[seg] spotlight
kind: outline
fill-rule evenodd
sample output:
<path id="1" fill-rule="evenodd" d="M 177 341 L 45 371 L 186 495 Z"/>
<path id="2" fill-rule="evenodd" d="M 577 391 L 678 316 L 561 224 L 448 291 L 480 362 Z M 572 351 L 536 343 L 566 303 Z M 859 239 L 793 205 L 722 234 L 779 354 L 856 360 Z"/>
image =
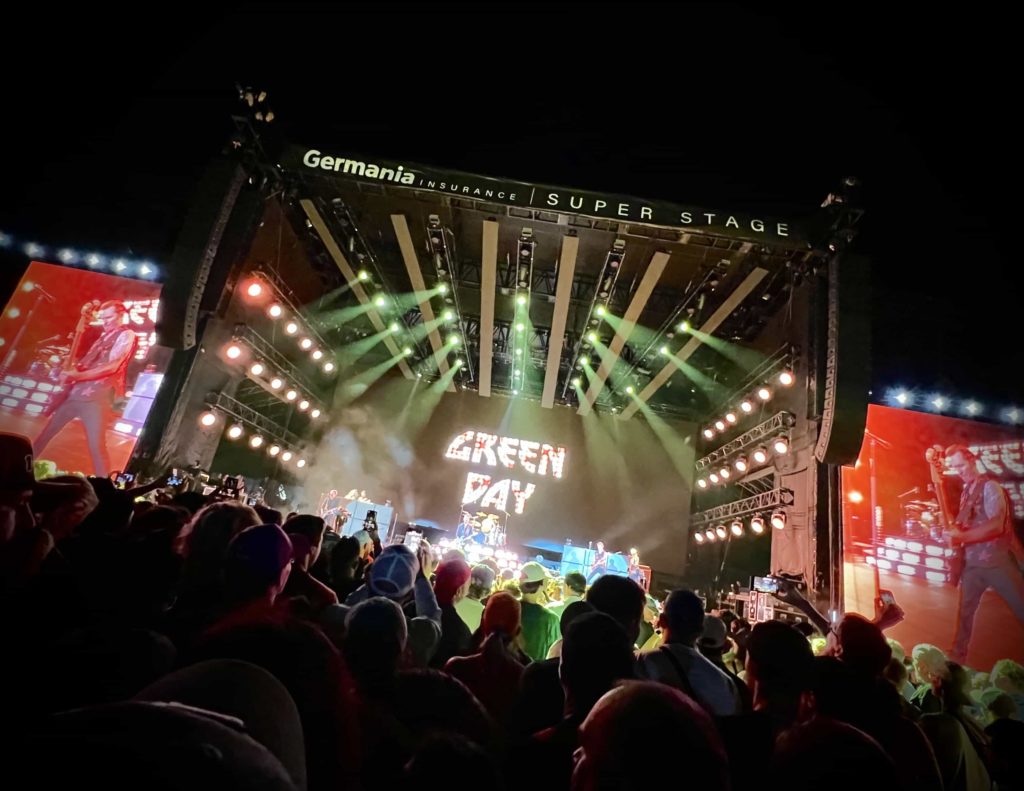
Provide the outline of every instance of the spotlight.
<path id="1" fill-rule="evenodd" d="M 310 403 L 308 400 L 304 399 L 299 402 L 298 407 L 300 411 L 305 411 L 309 409 Z"/>
<path id="2" fill-rule="evenodd" d="M 712 473 L 709 475 L 709 479 L 710 483 L 715 484 L 719 483 L 719 477 L 716 473 Z"/>
<path id="3" fill-rule="evenodd" d="M 758 464 L 765 464 L 768 458 L 768 453 L 767 449 L 763 447 L 760 447 L 755 450 L 753 454 L 753 458 L 754 462 Z"/>
<path id="4" fill-rule="evenodd" d="M 748 468 L 748 462 L 745 456 L 740 456 L 735 460 L 734 465 L 735 469 L 739 472 L 745 472 Z"/>
<path id="5" fill-rule="evenodd" d="M 396 321 L 390 324 L 389 328 L 390 332 L 394 333 L 398 333 L 400 330 L 400 324 Z"/>
<path id="6" fill-rule="evenodd" d="M 267 312 L 270 317 L 275 319 L 280 318 L 283 314 L 283 309 L 281 305 L 275 303 L 269 307 Z"/>
<path id="7" fill-rule="evenodd" d="M 461 359 L 456 359 L 454 363 L 454 364 L 456 368 L 460 368 L 464 365 L 464 361 Z"/>
<path id="8" fill-rule="evenodd" d="M 736 413 L 730 412 L 725 415 L 726 421 L 730 424 L 734 424 L 737 422 L 737 418 Z"/>
<path id="9" fill-rule="evenodd" d="M 231 439 L 237 439 L 242 436 L 244 430 L 242 426 L 237 424 L 230 427 L 227 432 L 227 436 Z"/>
<path id="10" fill-rule="evenodd" d="M 703 434 L 705 438 L 709 439 L 713 439 L 715 435 L 714 429 L 708 427 L 703 430 Z"/>
<path id="11" fill-rule="evenodd" d="M 678 326 L 678 330 L 683 333 L 686 333 L 690 331 L 690 325 L 688 321 L 682 321 Z"/>
<path id="12" fill-rule="evenodd" d="M 973 401 L 969 401 L 964 405 L 963 409 L 966 414 L 972 417 L 979 415 L 982 411 L 982 406 L 977 402 Z"/>
<path id="13" fill-rule="evenodd" d="M 306 460 L 302 458 L 301 458 L 297 460 L 296 465 L 299 468 L 303 468 L 306 464 Z"/>
<path id="14" fill-rule="evenodd" d="M 598 337 L 596 333 L 592 332 L 587 335 L 588 340 L 592 343 L 597 343 L 598 339 Z"/>
<path id="15" fill-rule="evenodd" d="M 304 350 L 308 350 L 312 348 L 313 344 L 313 340 L 307 337 L 301 340 L 299 346 Z"/>
<path id="16" fill-rule="evenodd" d="M 323 351 L 317 349 L 312 352 L 311 357 L 314 361 L 319 361 L 323 356 Z"/>
<path id="17" fill-rule="evenodd" d="M 519 394 L 519 390 L 517 389 L 513 389 L 513 395 L 517 395 Z"/>
<path id="18" fill-rule="evenodd" d="M 252 298 L 257 298 L 263 294 L 263 285 L 258 281 L 253 281 L 246 289 L 246 294 Z"/>
<path id="19" fill-rule="evenodd" d="M 442 282 L 437 286 L 437 290 L 439 294 L 443 295 L 447 293 L 448 289 L 447 284 Z"/>
<path id="20" fill-rule="evenodd" d="M 753 409 L 753 406 L 751 402 L 745 399 L 740 405 L 740 409 L 745 413 L 751 413 Z"/>
<path id="21" fill-rule="evenodd" d="M 235 360 L 239 358 L 242 354 L 242 348 L 238 344 L 232 343 L 225 348 L 225 356 L 230 359 Z"/>
<path id="22" fill-rule="evenodd" d="M 264 443 L 264 438 L 260 435 L 257 434 L 250 438 L 249 444 L 253 448 L 257 448 L 261 447 Z"/>
<path id="23" fill-rule="evenodd" d="M 448 341 L 450 345 L 455 346 L 459 345 L 460 339 L 458 335 L 453 334 L 449 337 Z"/>
<path id="24" fill-rule="evenodd" d="M 589 359 L 586 355 L 582 355 L 579 359 L 579 363 L 583 366 L 585 366 L 589 365 Z"/>
<path id="25" fill-rule="evenodd" d="M 454 320 L 454 314 L 452 310 L 445 310 L 442 316 L 443 320 L 447 322 L 450 322 Z"/>
<path id="26" fill-rule="evenodd" d="M 281 451 L 281 447 L 276 444 L 272 444 L 274 445 L 269 446 L 268 451 L 269 455 L 273 457 L 278 455 Z"/>
<path id="27" fill-rule="evenodd" d="M 326 373 L 330 373 L 335 370 L 335 366 L 333 362 L 329 361 L 323 365 L 323 371 Z"/>
<path id="28" fill-rule="evenodd" d="M 699 478 L 696 482 L 697 486 L 702 489 L 707 489 L 708 485 L 707 480 L 703 478 Z"/>
<path id="29" fill-rule="evenodd" d="M 731 474 L 731 470 L 727 466 L 723 466 L 719 471 L 719 476 L 724 480 L 730 479 Z"/>
<path id="30" fill-rule="evenodd" d="M 296 322 L 292 321 L 285 326 L 285 330 L 286 334 L 290 335 L 294 335 L 299 331 L 299 326 Z"/>
<path id="31" fill-rule="evenodd" d="M 704 534 L 709 542 L 714 542 L 717 538 L 716 534 L 714 530 L 710 528 L 705 530 Z"/>
<path id="32" fill-rule="evenodd" d="M 733 536 L 739 537 L 743 535 L 744 531 L 743 524 L 740 520 L 737 520 L 732 522 L 730 526 L 730 530 Z"/>
<path id="33" fill-rule="evenodd" d="M 285 450 L 282 454 L 281 457 L 284 462 L 288 462 L 292 459 L 294 454 L 290 451 Z"/>
<path id="34" fill-rule="evenodd" d="M 516 328 L 517 332 L 522 332 L 525 328 L 525 324 L 521 322 L 520 322 L 516 324 Z"/>
<path id="35" fill-rule="evenodd" d="M 1009 423 L 1015 425 L 1021 422 L 1022 416 L 1021 410 L 1015 407 L 1012 407 L 1004 411 L 1003 417 L 1004 421 Z"/>
<path id="36" fill-rule="evenodd" d="M 211 411 L 205 411 L 200 416 L 199 421 L 201 426 L 210 427 L 214 425 L 217 421 L 217 416 L 215 412 Z"/>
<path id="37" fill-rule="evenodd" d="M 670 350 L 668 346 L 667 345 L 663 345 L 660 349 L 660 354 L 664 356 L 668 356 L 670 354 Z"/>
<path id="38" fill-rule="evenodd" d="M 626 387 L 625 392 L 631 396 L 634 392 L 634 386 L 630 385 Z"/>
<path id="39" fill-rule="evenodd" d="M 384 308 L 387 304 L 387 299 L 383 295 L 375 297 L 374 304 L 379 308 Z"/>
<path id="40" fill-rule="evenodd" d="M 785 437 L 779 437 L 774 441 L 773 448 L 776 453 L 780 455 L 784 455 L 788 453 L 789 447 L 788 439 Z"/>
<path id="41" fill-rule="evenodd" d="M 933 396 L 928 402 L 933 409 L 940 412 L 947 408 L 949 404 L 949 400 L 947 398 L 940 396 Z"/>
<path id="42" fill-rule="evenodd" d="M 777 510 L 771 514 L 771 523 L 773 528 L 781 530 L 785 528 L 786 524 L 786 516 L 785 512 L 781 510 Z"/>
<path id="43" fill-rule="evenodd" d="M 715 533 L 718 538 L 722 540 L 727 539 L 728 531 L 724 525 L 720 525 L 715 528 Z"/>
<path id="44" fill-rule="evenodd" d="M 851 503 L 858 504 L 863 502 L 864 497 L 861 491 L 853 490 L 849 492 L 848 498 Z"/>
<path id="45" fill-rule="evenodd" d="M 255 376 L 259 376 L 263 374 L 265 369 L 264 365 L 260 362 L 256 362 L 250 367 L 249 371 L 251 375 Z"/>
<path id="46" fill-rule="evenodd" d="M 369 273 L 364 270 L 360 270 L 357 274 L 358 280 L 365 282 L 369 280 Z"/>
<path id="47" fill-rule="evenodd" d="M 580 387 L 582 382 L 581 378 L 579 377 L 574 377 L 572 380 L 572 384 L 576 387 Z"/>
<path id="48" fill-rule="evenodd" d="M 7 310 L 7 314 L 9 318 L 15 319 L 20 317 L 21 313 L 20 309 L 16 307 L 12 307 Z"/>
<path id="49" fill-rule="evenodd" d="M 274 377 L 270 382 L 271 389 L 276 390 L 280 389 L 284 383 L 282 379 L 278 377 Z"/>
<path id="50" fill-rule="evenodd" d="M 521 306 L 525 305 L 527 302 L 527 298 L 523 295 L 519 295 L 516 300 L 517 304 Z"/>
<path id="51" fill-rule="evenodd" d="M 596 315 L 600 317 L 605 316 L 607 311 L 604 305 L 599 305 L 596 309 Z"/>
<path id="52" fill-rule="evenodd" d="M 414 353 L 411 347 L 407 346 L 403 348 L 403 355 L 406 356 L 410 356 Z"/>
<path id="53" fill-rule="evenodd" d="M 310 414 L 313 419 L 318 419 L 322 413 L 320 409 L 318 408 L 314 408 Z"/>
<path id="54" fill-rule="evenodd" d="M 286 392 L 285 396 L 287 400 L 291 401 L 295 401 L 298 397 L 298 393 L 295 389 L 291 389 Z"/>
<path id="55" fill-rule="evenodd" d="M 726 428 L 726 424 L 721 420 L 717 420 L 715 423 L 715 427 L 719 432 L 723 432 Z"/>
<path id="56" fill-rule="evenodd" d="M 784 386 L 789 387 L 794 383 L 795 379 L 794 375 L 791 371 L 787 369 L 782 371 L 779 375 L 779 382 Z"/>
<path id="57" fill-rule="evenodd" d="M 694 538 L 695 542 L 699 544 L 703 544 L 705 540 L 705 537 L 703 533 L 698 532 L 694 534 Z"/>
<path id="58" fill-rule="evenodd" d="M 515 356 L 522 356 L 522 349 L 520 348 L 516 348 L 515 351 Z"/>
<path id="59" fill-rule="evenodd" d="M 900 390 L 894 395 L 894 399 L 899 405 L 903 406 L 907 405 L 910 400 L 909 394 L 905 390 Z"/>
<path id="60" fill-rule="evenodd" d="M 758 398 L 763 401 L 768 401 L 771 397 L 771 391 L 766 387 L 761 387 L 757 392 Z"/>

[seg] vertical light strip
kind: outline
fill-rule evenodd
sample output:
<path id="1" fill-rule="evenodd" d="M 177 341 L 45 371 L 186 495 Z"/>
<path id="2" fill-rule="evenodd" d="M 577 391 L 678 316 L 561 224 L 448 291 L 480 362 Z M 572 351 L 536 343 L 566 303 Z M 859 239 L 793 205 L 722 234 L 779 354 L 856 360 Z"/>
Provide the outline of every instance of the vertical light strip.
<path id="1" fill-rule="evenodd" d="M 490 397 L 491 391 L 495 303 L 497 276 L 498 238 L 499 222 L 492 220 L 487 220 L 483 222 L 482 233 L 480 305 L 480 335 L 479 339 L 478 390 L 481 397 Z"/>

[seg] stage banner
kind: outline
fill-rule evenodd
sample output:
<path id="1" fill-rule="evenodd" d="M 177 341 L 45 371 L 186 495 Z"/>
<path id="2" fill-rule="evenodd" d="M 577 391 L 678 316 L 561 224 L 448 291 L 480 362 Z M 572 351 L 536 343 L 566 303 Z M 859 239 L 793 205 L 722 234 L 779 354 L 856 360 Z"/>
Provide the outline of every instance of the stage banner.
<path id="1" fill-rule="evenodd" d="M 171 355 L 169 350 L 156 345 L 155 326 L 159 313 L 161 286 L 157 283 L 32 261 L 0 318 L 0 430 L 25 435 L 33 442 L 38 473 L 80 472 L 103 477 L 124 470 L 138 438 L 142 432 Z"/>

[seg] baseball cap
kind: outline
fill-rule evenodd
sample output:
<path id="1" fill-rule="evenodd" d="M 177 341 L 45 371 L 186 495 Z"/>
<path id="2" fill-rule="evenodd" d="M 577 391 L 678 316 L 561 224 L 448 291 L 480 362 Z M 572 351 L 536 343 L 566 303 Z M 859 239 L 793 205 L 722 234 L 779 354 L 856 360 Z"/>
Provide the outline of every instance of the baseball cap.
<path id="1" fill-rule="evenodd" d="M 494 569 L 487 565 L 479 564 L 472 567 L 471 577 L 472 581 L 488 589 L 493 587 L 496 575 Z"/>
<path id="2" fill-rule="evenodd" d="M 419 560 L 411 548 L 405 545 L 396 544 L 386 547 L 370 567 L 369 589 L 373 594 L 392 598 L 402 598 L 411 591 L 420 567 Z"/>
<path id="3" fill-rule="evenodd" d="M 279 578 L 285 566 L 293 561 L 293 547 L 289 537 L 280 526 L 273 524 L 263 524 L 244 529 L 233 538 L 228 546 L 225 567 L 226 574 L 232 576 L 232 572 L 241 572 L 249 580 L 271 584 Z"/>
<path id="4" fill-rule="evenodd" d="M 482 626 L 484 635 L 489 635 L 497 629 L 502 629 L 508 636 L 515 636 L 521 627 L 521 604 L 510 593 L 499 591 L 488 598 L 482 617 Z"/>
<path id="5" fill-rule="evenodd" d="M 34 471 L 34 454 L 30 441 L 22 435 L 0 432 L 0 491 L 8 492 L 29 493 L 45 497 L 55 506 L 67 500 L 75 498 L 80 490 L 78 483 L 63 483 L 55 481 L 36 481 Z"/>
<path id="6" fill-rule="evenodd" d="M 521 569 L 521 581 L 531 583 L 546 580 L 549 576 L 546 570 L 541 564 L 534 561 L 531 561 L 524 564 Z"/>
<path id="7" fill-rule="evenodd" d="M 706 615 L 704 619 L 702 635 L 699 639 L 700 646 L 711 649 L 720 649 L 724 648 L 726 644 L 727 630 L 724 621 L 719 617 L 710 615 Z"/>

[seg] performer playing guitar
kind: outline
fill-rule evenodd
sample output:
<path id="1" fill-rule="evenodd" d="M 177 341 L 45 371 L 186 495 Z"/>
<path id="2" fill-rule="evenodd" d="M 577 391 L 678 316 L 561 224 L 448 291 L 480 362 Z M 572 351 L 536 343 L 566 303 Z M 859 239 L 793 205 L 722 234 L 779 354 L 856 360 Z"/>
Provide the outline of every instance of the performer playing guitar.
<path id="1" fill-rule="evenodd" d="M 84 305 L 75 338 L 61 379 L 66 399 L 57 406 L 45 427 L 34 443 L 34 452 L 37 458 L 50 442 L 67 423 L 77 418 L 84 426 L 95 475 L 105 478 L 110 472 L 110 462 L 106 447 L 106 432 L 115 398 L 125 396 L 127 369 L 135 351 L 137 340 L 135 333 L 123 324 L 128 310 L 121 301 L 109 301 L 102 304 L 91 302 Z M 97 317 L 102 327 L 101 334 L 78 362 L 74 359 L 80 343 L 82 330 L 91 321 L 98 307 Z"/>
<path id="2" fill-rule="evenodd" d="M 594 555 L 591 564 L 587 579 L 588 587 L 597 578 L 607 573 L 608 569 L 608 558 L 603 541 L 597 541 Z"/>
<path id="3" fill-rule="evenodd" d="M 964 445 L 952 445 L 942 453 L 941 448 L 930 449 L 929 459 L 935 467 L 935 457 L 941 457 L 965 483 L 955 521 L 947 521 L 951 545 L 961 548 L 963 559 L 962 573 L 958 575 L 959 599 L 955 641 L 949 657 L 962 664 L 966 659 L 975 617 L 984 594 L 990 587 L 1005 601 L 1019 622 L 1024 623 L 1024 578 L 1010 551 L 1015 542 L 1008 495 L 992 477 L 979 471 L 977 456 Z M 932 473 L 941 506 L 944 498 L 940 479 Z"/>

